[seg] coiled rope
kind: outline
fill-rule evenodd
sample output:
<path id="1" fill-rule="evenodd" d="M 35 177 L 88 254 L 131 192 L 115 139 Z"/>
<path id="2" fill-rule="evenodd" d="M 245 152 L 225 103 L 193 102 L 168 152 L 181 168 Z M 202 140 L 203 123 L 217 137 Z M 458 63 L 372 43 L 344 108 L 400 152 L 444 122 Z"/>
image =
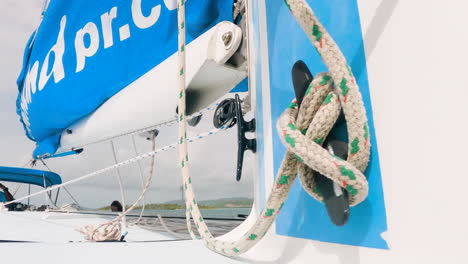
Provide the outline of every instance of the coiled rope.
<path id="1" fill-rule="evenodd" d="M 314 187 L 313 171 L 319 172 L 337 183 L 349 192 L 349 202 L 352 207 L 364 200 L 368 192 L 368 184 L 363 173 L 369 160 L 370 150 L 368 125 L 364 105 L 357 85 L 351 70 L 339 48 L 309 7 L 305 0 L 285 0 L 286 5 L 303 29 L 320 55 L 329 70 L 329 74 L 320 74 L 310 85 L 300 109 L 294 101 L 277 121 L 277 128 L 283 143 L 288 150 L 283 160 L 270 195 L 260 216 L 252 227 L 238 241 L 225 241 L 213 237 L 205 223 L 196 202 L 189 170 L 189 160 L 186 141 L 185 92 L 185 0 L 178 0 L 179 60 L 179 135 L 180 139 L 179 152 L 187 209 L 187 224 L 192 237 L 195 238 L 190 225 L 190 215 L 194 220 L 196 227 L 206 246 L 213 251 L 226 256 L 233 256 L 241 254 L 253 247 L 266 233 L 281 209 L 298 171 L 299 171 L 302 186 L 315 198 L 321 199 L 320 194 Z M 342 108 L 347 122 L 349 145 L 348 161 L 344 161 L 332 155 L 320 145 L 330 131 Z"/>
<path id="2" fill-rule="evenodd" d="M 156 158 L 152 157 L 149 172 L 143 190 L 138 198 L 132 205 L 117 216 L 117 217 L 110 221 L 96 226 L 90 225 L 84 226 L 78 230 L 84 235 L 86 240 L 94 241 L 98 241 L 119 240 L 122 238 L 122 227 L 125 223 L 125 216 L 139 204 L 142 199 L 143 199 L 146 192 L 150 186 L 153 174 L 155 159 Z M 152 135 L 152 147 L 153 153 L 156 149 L 156 135 Z"/>

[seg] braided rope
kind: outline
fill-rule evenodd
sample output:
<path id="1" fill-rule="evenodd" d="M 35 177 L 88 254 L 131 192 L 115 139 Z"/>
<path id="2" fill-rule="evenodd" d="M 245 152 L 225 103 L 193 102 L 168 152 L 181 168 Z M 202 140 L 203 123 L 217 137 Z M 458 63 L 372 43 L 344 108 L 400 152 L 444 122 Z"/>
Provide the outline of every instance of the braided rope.
<path id="1" fill-rule="evenodd" d="M 125 210 L 112 220 L 108 222 L 101 224 L 97 226 L 89 225 L 83 227 L 78 230 L 80 232 L 84 235 L 86 240 L 95 241 L 99 241 L 120 240 L 122 236 L 122 226 L 125 225 L 125 216 L 138 205 L 145 195 L 150 186 L 153 174 L 155 159 L 154 156 L 151 160 L 150 168 L 146 182 L 142 191 L 140 195 L 136 201 L 130 207 Z M 156 137 L 154 134 L 152 137 L 152 147 L 153 153 L 156 149 Z"/>
<path id="2" fill-rule="evenodd" d="M 193 239 L 194 237 L 190 224 L 190 216 L 194 219 L 196 227 L 206 246 L 213 251 L 226 256 L 233 256 L 241 254 L 253 247 L 266 233 L 280 211 L 299 169 L 301 183 L 308 193 L 320 200 L 320 193 L 315 189 L 313 171 L 319 172 L 348 190 L 350 194 L 350 205 L 355 205 L 364 200 L 367 195 L 368 187 L 366 179 L 362 172 L 366 168 L 370 153 L 369 134 L 365 110 L 359 90 L 350 68 L 340 50 L 304 0 L 285 0 L 286 4 L 307 35 L 329 69 L 329 75 L 321 74 L 312 82 L 307 91 L 300 109 L 294 101 L 287 110 L 282 114 L 277 123 L 277 128 L 281 138 L 288 151 L 283 160 L 265 207 L 253 226 L 237 241 L 225 241 L 213 237 L 205 223 L 196 202 L 189 170 L 189 161 L 186 140 L 185 95 L 185 0 L 178 0 L 179 55 L 179 109 L 181 109 L 179 119 L 179 134 L 180 140 L 179 151 L 187 210 L 187 225 Z M 342 107 L 347 123 L 349 139 L 349 153 L 347 162 L 329 154 L 321 145 L 336 121 Z"/>

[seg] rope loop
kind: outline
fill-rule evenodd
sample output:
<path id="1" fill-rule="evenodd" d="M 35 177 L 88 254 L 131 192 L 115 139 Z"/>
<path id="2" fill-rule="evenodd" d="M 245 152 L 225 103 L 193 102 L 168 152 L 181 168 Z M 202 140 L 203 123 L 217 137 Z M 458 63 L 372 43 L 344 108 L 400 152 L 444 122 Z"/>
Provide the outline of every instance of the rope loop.
<path id="1" fill-rule="evenodd" d="M 347 123 L 349 148 L 348 161 L 356 167 L 359 171 L 364 171 L 368 163 L 370 154 L 369 131 L 365 107 L 356 81 L 353 75 L 351 68 L 347 63 L 346 59 L 337 45 L 331 36 L 315 15 L 310 7 L 305 0 L 284 0 L 293 15 L 304 31 L 317 51 L 321 56 L 322 60 L 329 70 L 329 74 L 335 85 L 335 91 L 340 100 Z"/>
<path id="2" fill-rule="evenodd" d="M 283 144 L 287 149 L 297 160 L 297 171 L 303 188 L 312 196 L 321 202 L 322 195 L 315 185 L 315 180 L 314 171 L 319 173 L 329 178 L 347 190 L 350 194 L 349 198 L 351 206 L 355 205 L 364 200 L 368 192 L 368 186 L 366 178 L 361 171 L 356 168 L 353 164 L 331 154 L 321 146 L 327 136 L 336 122 L 341 111 L 341 104 L 338 97 L 333 89 L 332 79 L 329 75 L 322 73 L 315 78 L 309 86 L 299 109 L 297 102 L 293 101 L 290 106 L 286 109 L 277 122 L 277 129 Z"/>

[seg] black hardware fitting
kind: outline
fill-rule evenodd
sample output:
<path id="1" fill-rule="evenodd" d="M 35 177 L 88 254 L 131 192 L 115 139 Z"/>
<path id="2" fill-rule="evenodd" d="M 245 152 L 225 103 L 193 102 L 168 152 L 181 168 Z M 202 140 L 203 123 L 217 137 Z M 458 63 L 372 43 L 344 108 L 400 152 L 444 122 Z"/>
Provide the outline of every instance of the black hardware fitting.
<path id="1" fill-rule="evenodd" d="M 316 181 L 317 187 L 323 197 L 323 202 L 327 210 L 328 215 L 330 219 L 335 225 L 340 226 L 346 224 L 350 214 L 348 196 L 348 192 L 330 179 L 322 175 L 317 173 L 315 181 Z M 293 65 L 292 72 L 292 78 L 296 99 L 299 108 L 309 86 L 313 79 L 313 76 L 307 66 L 303 61 L 299 60 Z M 326 140 L 324 143 L 325 148 L 332 154 L 346 160 L 348 147 L 346 142 L 335 140 Z"/>
<path id="2" fill-rule="evenodd" d="M 244 136 L 246 132 L 255 132 L 255 118 L 249 121 L 245 121 L 243 116 L 240 98 L 238 94 L 236 94 L 235 99 L 236 113 L 238 137 L 238 151 L 237 164 L 236 181 L 240 181 L 242 173 L 243 161 L 244 157 L 244 153 L 246 150 L 250 150 L 255 154 L 257 145 L 256 143 L 256 139 L 248 139 Z"/>
<path id="3" fill-rule="evenodd" d="M 223 100 L 218 106 L 215 112 L 213 119 L 213 125 L 217 128 L 225 126 L 229 128 L 237 124 L 238 144 L 237 166 L 236 173 L 236 180 L 240 181 L 242 173 L 244 154 L 245 150 L 250 150 L 255 153 L 256 151 L 256 139 L 248 139 L 245 137 L 245 133 L 255 131 L 255 118 L 249 121 L 245 121 L 242 112 L 242 106 L 241 101 L 239 95 L 236 94 L 235 98 L 233 100 L 232 98 Z"/>
<path id="4" fill-rule="evenodd" d="M 217 106 L 213 119 L 213 124 L 215 128 L 219 128 L 225 126 L 227 127 L 225 128 L 230 128 L 236 124 L 236 105 L 235 99 L 230 98 L 224 100 Z"/>

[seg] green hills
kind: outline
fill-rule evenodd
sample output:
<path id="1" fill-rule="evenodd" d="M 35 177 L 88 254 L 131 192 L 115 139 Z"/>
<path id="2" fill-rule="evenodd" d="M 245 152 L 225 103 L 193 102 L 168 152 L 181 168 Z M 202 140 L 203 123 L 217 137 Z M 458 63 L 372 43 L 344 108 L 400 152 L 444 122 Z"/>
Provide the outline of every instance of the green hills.
<path id="1" fill-rule="evenodd" d="M 229 208 L 248 208 L 252 207 L 253 199 L 249 198 L 241 197 L 237 197 L 235 198 L 225 198 L 209 200 L 199 201 L 198 204 L 200 209 L 208 209 Z M 164 203 L 148 204 L 145 205 L 145 209 L 151 210 L 154 209 L 173 210 L 180 209 L 184 209 L 184 202 L 180 200 L 174 200 L 172 201 L 168 201 Z M 109 211 L 111 206 L 106 206 L 96 209 L 103 211 Z M 138 206 L 134 209 L 141 209 L 143 206 Z"/>

